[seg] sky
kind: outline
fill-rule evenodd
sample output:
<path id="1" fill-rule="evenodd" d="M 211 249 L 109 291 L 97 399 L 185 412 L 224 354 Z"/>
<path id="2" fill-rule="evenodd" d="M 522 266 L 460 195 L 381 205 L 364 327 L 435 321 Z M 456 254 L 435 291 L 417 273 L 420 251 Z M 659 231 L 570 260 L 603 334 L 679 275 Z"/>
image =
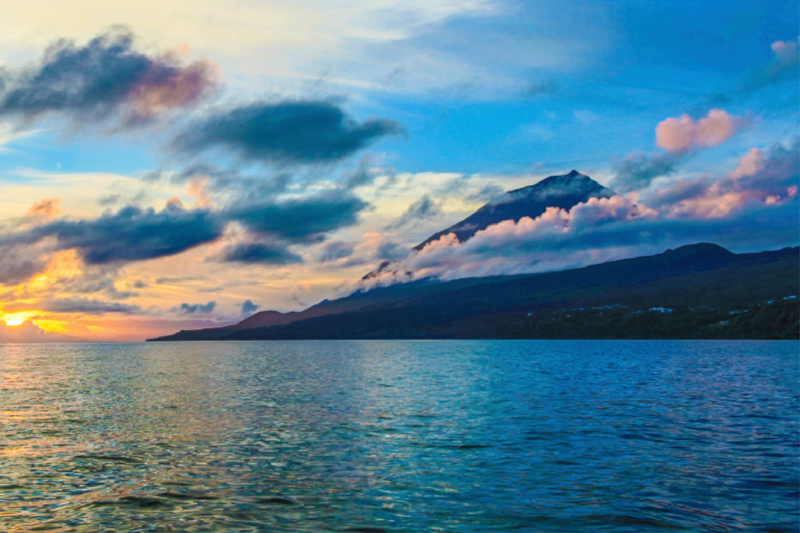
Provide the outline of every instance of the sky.
<path id="1" fill-rule="evenodd" d="M 0 132 L 0 342 L 136 341 L 181 330 L 234 323 L 260 310 L 295 310 L 363 288 L 362 276 L 388 260 L 411 277 L 454 278 L 554 270 L 653 253 L 695 242 L 715 242 L 741 254 L 800 244 L 798 156 L 800 9 L 796 1 L 731 0 L 726 2 L 436 0 L 303 0 L 291 3 L 263 0 L 0 2 Z M 615 191 L 615 196 L 490 227 L 463 243 L 446 236 L 416 253 L 410 249 L 503 193 L 575 169 Z"/>

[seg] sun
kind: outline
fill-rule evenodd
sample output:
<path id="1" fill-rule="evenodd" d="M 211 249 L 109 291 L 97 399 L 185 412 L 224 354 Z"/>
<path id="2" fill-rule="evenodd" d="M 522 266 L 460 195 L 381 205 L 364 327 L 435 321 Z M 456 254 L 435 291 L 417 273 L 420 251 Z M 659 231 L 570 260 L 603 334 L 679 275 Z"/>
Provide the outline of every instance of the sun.
<path id="1" fill-rule="evenodd" d="M 5 321 L 7 326 L 18 326 L 22 325 L 25 321 L 25 319 L 9 319 Z"/>

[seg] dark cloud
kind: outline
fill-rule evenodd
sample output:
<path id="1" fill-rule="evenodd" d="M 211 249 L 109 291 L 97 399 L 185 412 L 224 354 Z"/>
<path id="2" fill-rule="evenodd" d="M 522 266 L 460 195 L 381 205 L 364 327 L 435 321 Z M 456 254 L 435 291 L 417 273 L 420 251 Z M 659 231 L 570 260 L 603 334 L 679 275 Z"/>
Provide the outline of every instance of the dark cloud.
<path id="1" fill-rule="evenodd" d="M 129 128 L 147 123 L 166 112 L 193 104 L 208 95 L 216 83 L 216 68 L 207 61 L 199 61 L 183 66 L 174 54 L 149 56 L 134 50 L 134 35 L 125 27 L 116 27 L 81 46 L 70 40 L 60 40 L 51 45 L 37 65 L 16 72 L 6 71 L 2 76 L 4 81 L 0 95 L 0 116 L 32 120 L 44 115 L 58 115 L 78 125 L 103 122 L 113 117 L 120 119 L 116 128 Z"/>
<path id="2" fill-rule="evenodd" d="M 180 312 L 187 314 L 208 314 L 212 312 L 216 306 L 216 301 L 211 301 L 206 304 L 194 304 L 182 303 L 180 307 Z"/>
<path id="3" fill-rule="evenodd" d="M 340 241 L 334 241 L 326 244 L 320 257 L 320 262 L 328 262 L 346 258 L 351 256 L 354 252 L 355 246 L 354 244 Z"/>
<path id="4" fill-rule="evenodd" d="M 626 192 L 647 187 L 657 177 L 670 175 L 677 170 L 679 165 L 688 155 L 681 153 L 668 153 L 650 156 L 640 153 L 635 153 L 613 163 L 612 167 L 615 175 L 609 187 L 619 192 Z"/>
<path id="5" fill-rule="evenodd" d="M 368 119 L 360 124 L 346 115 L 340 107 L 331 102 L 321 101 L 289 101 L 276 103 L 258 102 L 217 112 L 192 124 L 172 141 L 172 148 L 180 153 L 195 154 L 212 149 L 221 149 L 229 151 L 246 161 L 268 162 L 282 164 L 305 164 L 331 162 L 345 158 L 383 136 L 402 133 L 402 126 L 394 121 L 379 119 Z"/>
<path id="6" fill-rule="evenodd" d="M 432 199 L 427 193 L 415 202 L 411 204 L 407 210 L 396 220 L 386 227 L 387 230 L 395 230 L 408 225 L 422 220 L 429 219 L 440 216 L 442 212 L 439 206 Z"/>
<path id="7" fill-rule="evenodd" d="M 298 263 L 302 262 L 302 258 L 289 250 L 285 245 L 278 243 L 270 243 L 255 242 L 251 243 L 241 243 L 229 246 L 224 249 L 221 255 L 221 261 L 226 262 L 235 262 L 247 264 L 263 264 L 282 265 Z"/>
<path id="8" fill-rule="evenodd" d="M 241 305 L 241 314 L 249 315 L 256 312 L 260 307 L 260 305 L 254 304 L 250 299 L 246 299 Z"/>
<path id="9" fill-rule="evenodd" d="M 224 222 L 213 212 L 201 209 L 185 210 L 172 203 L 158 213 L 151 208 L 146 210 L 133 206 L 128 206 L 116 212 L 108 212 L 93 220 L 58 220 L 39 225 L 25 231 L 0 237 L 0 245 L 30 245 L 51 239 L 55 241 L 52 247 L 57 250 L 76 249 L 87 264 L 103 264 L 144 260 L 173 255 L 202 244 L 216 240 L 222 233 Z"/>
<path id="10" fill-rule="evenodd" d="M 358 214 L 370 205 L 359 198 L 346 191 L 336 189 L 306 197 L 280 201 L 276 201 L 270 198 L 253 201 L 242 201 L 230 207 L 226 214 L 227 219 L 239 222 L 253 233 L 265 234 L 295 242 L 312 242 L 324 239 L 324 234 L 340 228 L 355 225 L 358 221 Z"/>

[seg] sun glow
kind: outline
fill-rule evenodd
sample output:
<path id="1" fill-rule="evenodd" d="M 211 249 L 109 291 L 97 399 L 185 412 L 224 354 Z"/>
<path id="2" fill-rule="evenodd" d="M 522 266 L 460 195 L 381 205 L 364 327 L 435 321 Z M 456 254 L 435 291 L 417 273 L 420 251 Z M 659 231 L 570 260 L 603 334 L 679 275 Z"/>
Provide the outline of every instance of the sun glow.
<path id="1" fill-rule="evenodd" d="M 25 321 L 25 319 L 7 319 L 9 320 L 5 320 L 7 326 L 18 326 L 22 325 Z"/>

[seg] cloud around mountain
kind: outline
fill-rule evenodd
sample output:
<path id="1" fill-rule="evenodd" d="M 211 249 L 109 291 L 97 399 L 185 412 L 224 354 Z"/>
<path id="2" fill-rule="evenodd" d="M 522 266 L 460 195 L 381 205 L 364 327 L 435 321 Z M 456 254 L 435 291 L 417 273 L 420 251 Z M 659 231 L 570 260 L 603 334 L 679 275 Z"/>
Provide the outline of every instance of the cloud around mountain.
<path id="1" fill-rule="evenodd" d="M 633 193 L 583 201 L 568 209 L 549 207 L 539 216 L 504 221 L 482 228 L 464 242 L 454 233 L 446 233 L 406 258 L 372 274 L 362 282 L 365 287 L 431 277 L 444 279 L 550 271 L 577 267 L 662 250 L 666 247 L 712 239 L 725 244 L 758 247 L 761 236 L 783 235 L 787 245 L 793 244 L 797 226 L 800 141 L 796 139 L 790 144 L 773 146 L 766 154 L 754 149 L 743 156 L 736 170 L 722 176 L 702 176 L 692 180 L 677 180 L 671 185 L 643 196 Z"/>

